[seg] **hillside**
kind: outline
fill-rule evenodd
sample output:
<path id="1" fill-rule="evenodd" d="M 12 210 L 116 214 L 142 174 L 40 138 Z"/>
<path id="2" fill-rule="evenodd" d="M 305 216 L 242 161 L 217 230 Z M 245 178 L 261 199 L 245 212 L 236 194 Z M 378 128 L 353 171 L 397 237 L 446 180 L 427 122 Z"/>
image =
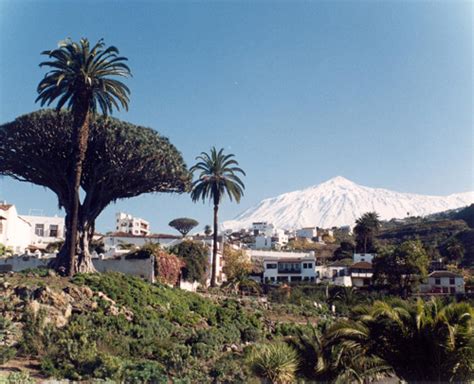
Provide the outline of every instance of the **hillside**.
<path id="1" fill-rule="evenodd" d="M 425 216 L 433 213 L 466 206 L 474 202 L 474 192 L 454 194 L 447 196 L 431 196 L 396 192 L 385 189 L 362 186 L 342 177 L 336 177 L 323 183 L 303 190 L 287 193 L 271 198 L 266 199 L 239 215 L 235 219 L 222 223 L 225 228 L 237 229 L 250 227 L 253 221 L 268 221 L 280 228 L 291 229 L 313 226 L 328 228 L 336 226 L 353 225 L 356 219 L 366 212 L 371 211 L 377 212 L 383 220 L 389 220 L 393 218 L 404 218 L 408 215 L 413 216 Z"/>

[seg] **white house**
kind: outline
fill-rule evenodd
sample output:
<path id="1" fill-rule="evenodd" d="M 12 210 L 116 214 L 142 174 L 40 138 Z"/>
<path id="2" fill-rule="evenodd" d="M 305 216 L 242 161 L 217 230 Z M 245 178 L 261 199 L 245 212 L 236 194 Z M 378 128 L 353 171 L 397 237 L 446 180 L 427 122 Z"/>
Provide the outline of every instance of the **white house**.
<path id="1" fill-rule="evenodd" d="M 149 222 L 144 220 L 140 218 L 134 217 L 132 215 L 121 212 L 116 214 L 116 231 L 119 232 L 129 233 L 130 234 L 140 236 L 146 236 L 150 234 L 150 226 Z"/>
<path id="2" fill-rule="evenodd" d="M 355 263 L 350 266 L 350 273 L 352 282 L 352 286 L 359 287 L 367 287 L 371 285 L 372 281 L 373 271 L 371 263 L 364 261 Z"/>
<path id="3" fill-rule="evenodd" d="M 264 273 L 263 271 L 263 281 L 268 283 L 275 282 L 299 282 L 303 281 L 316 282 L 315 266 L 316 260 L 314 256 L 303 256 L 301 257 L 291 257 L 287 258 L 275 257 L 265 257 L 263 260 Z"/>
<path id="4" fill-rule="evenodd" d="M 454 294 L 459 293 L 465 293 L 465 286 L 464 279 L 461 275 L 448 271 L 435 271 L 428 275 L 428 283 L 420 287 L 420 290 L 426 293 Z"/>
<path id="5" fill-rule="evenodd" d="M 256 222 L 252 223 L 252 231 L 254 236 L 263 235 L 268 236 L 272 236 L 273 232 L 274 232 L 274 228 L 273 224 L 266 222 Z"/>
<path id="6" fill-rule="evenodd" d="M 353 255 L 353 259 L 354 263 L 365 262 L 372 263 L 374 257 L 376 257 L 376 254 L 370 253 L 354 253 Z"/>
<path id="7" fill-rule="evenodd" d="M 330 284 L 341 286 L 352 286 L 352 283 L 350 275 L 350 266 L 348 263 L 341 261 L 337 261 L 327 265 L 317 265 L 315 269 L 316 271 L 317 283 L 326 282 Z"/>
<path id="8" fill-rule="evenodd" d="M 20 215 L 20 217 L 31 224 L 31 236 L 30 245 L 33 245 L 39 248 L 44 248 L 47 244 L 65 239 L 65 225 L 64 218 L 56 216 L 52 217 L 42 216 L 38 216 Z"/>
<path id="9" fill-rule="evenodd" d="M 299 238 L 311 239 L 314 238 L 318 236 L 318 232 L 316 227 L 307 227 L 303 228 L 296 230 L 296 237 Z"/>
<path id="10" fill-rule="evenodd" d="M 264 234 L 260 234 L 255 237 L 255 249 L 279 249 L 287 244 L 288 244 L 288 236 L 283 229 L 275 229 L 271 235 Z"/>
<path id="11" fill-rule="evenodd" d="M 18 214 L 14 205 L 8 204 L 5 202 L 0 202 L 0 243 L 11 249 L 14 254 L 24 254 L 26 249 L 30 244 L 31 240 L 31 224 L 21 217 Z"/>

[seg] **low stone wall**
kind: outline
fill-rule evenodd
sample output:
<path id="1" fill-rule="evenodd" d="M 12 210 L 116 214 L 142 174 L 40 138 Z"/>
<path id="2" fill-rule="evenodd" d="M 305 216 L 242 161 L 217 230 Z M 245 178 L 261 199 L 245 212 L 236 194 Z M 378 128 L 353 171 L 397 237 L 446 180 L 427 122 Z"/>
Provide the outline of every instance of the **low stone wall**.
<path id="1" fill-rule="evenodd" d="M 152 258 L 144 259 L 128 259 L 124 256 L 116 256 L 118 257 L 104 259 L 94 258 L 92 259 L 94 267 L 100 272 L 120 272 L 140 277 L 154 283 L 154 266 Z M 35 256 L 12 256 L 14 257 L 0 258 L 0 273 L 13 271 L 16 272 L 31 268 L 46 267 L 51 259 L 52 258 L 39 258 Z"/>

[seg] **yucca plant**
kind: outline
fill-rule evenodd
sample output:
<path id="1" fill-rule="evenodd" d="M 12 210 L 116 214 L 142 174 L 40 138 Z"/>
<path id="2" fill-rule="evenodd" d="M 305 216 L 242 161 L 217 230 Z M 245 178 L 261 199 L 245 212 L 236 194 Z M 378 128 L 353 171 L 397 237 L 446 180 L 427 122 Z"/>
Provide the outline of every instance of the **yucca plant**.
<path id="1" fill-rule="evenodd" d="M 286 343 L 282 342 L 276 342 L 269 344 L 261 344 L 254 346 L 248 358 L 249 365 L 254 373 L 272 384 L 287 384 L 295 382 L 295 377 L 299 364 L 299 359 L 296 351 Z"/>

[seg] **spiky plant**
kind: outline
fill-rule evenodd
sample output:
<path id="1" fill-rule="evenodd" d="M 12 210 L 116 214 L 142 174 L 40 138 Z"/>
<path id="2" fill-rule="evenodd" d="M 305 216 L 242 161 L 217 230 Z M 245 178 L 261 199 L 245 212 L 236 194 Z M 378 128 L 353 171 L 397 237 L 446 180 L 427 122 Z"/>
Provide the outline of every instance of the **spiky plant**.
<path id="1" fill-rule="evenodd" d="M 276 342 L 271 344 L 260 344 L 255 346 L 248 357 L 248 361 L 253 372 L 259 376 L 269 381 L 274 384 L 287 384 L 295 382 L 295 376 L 299 363 L 297 352 L 287 344 L 283 342 Z"/>

